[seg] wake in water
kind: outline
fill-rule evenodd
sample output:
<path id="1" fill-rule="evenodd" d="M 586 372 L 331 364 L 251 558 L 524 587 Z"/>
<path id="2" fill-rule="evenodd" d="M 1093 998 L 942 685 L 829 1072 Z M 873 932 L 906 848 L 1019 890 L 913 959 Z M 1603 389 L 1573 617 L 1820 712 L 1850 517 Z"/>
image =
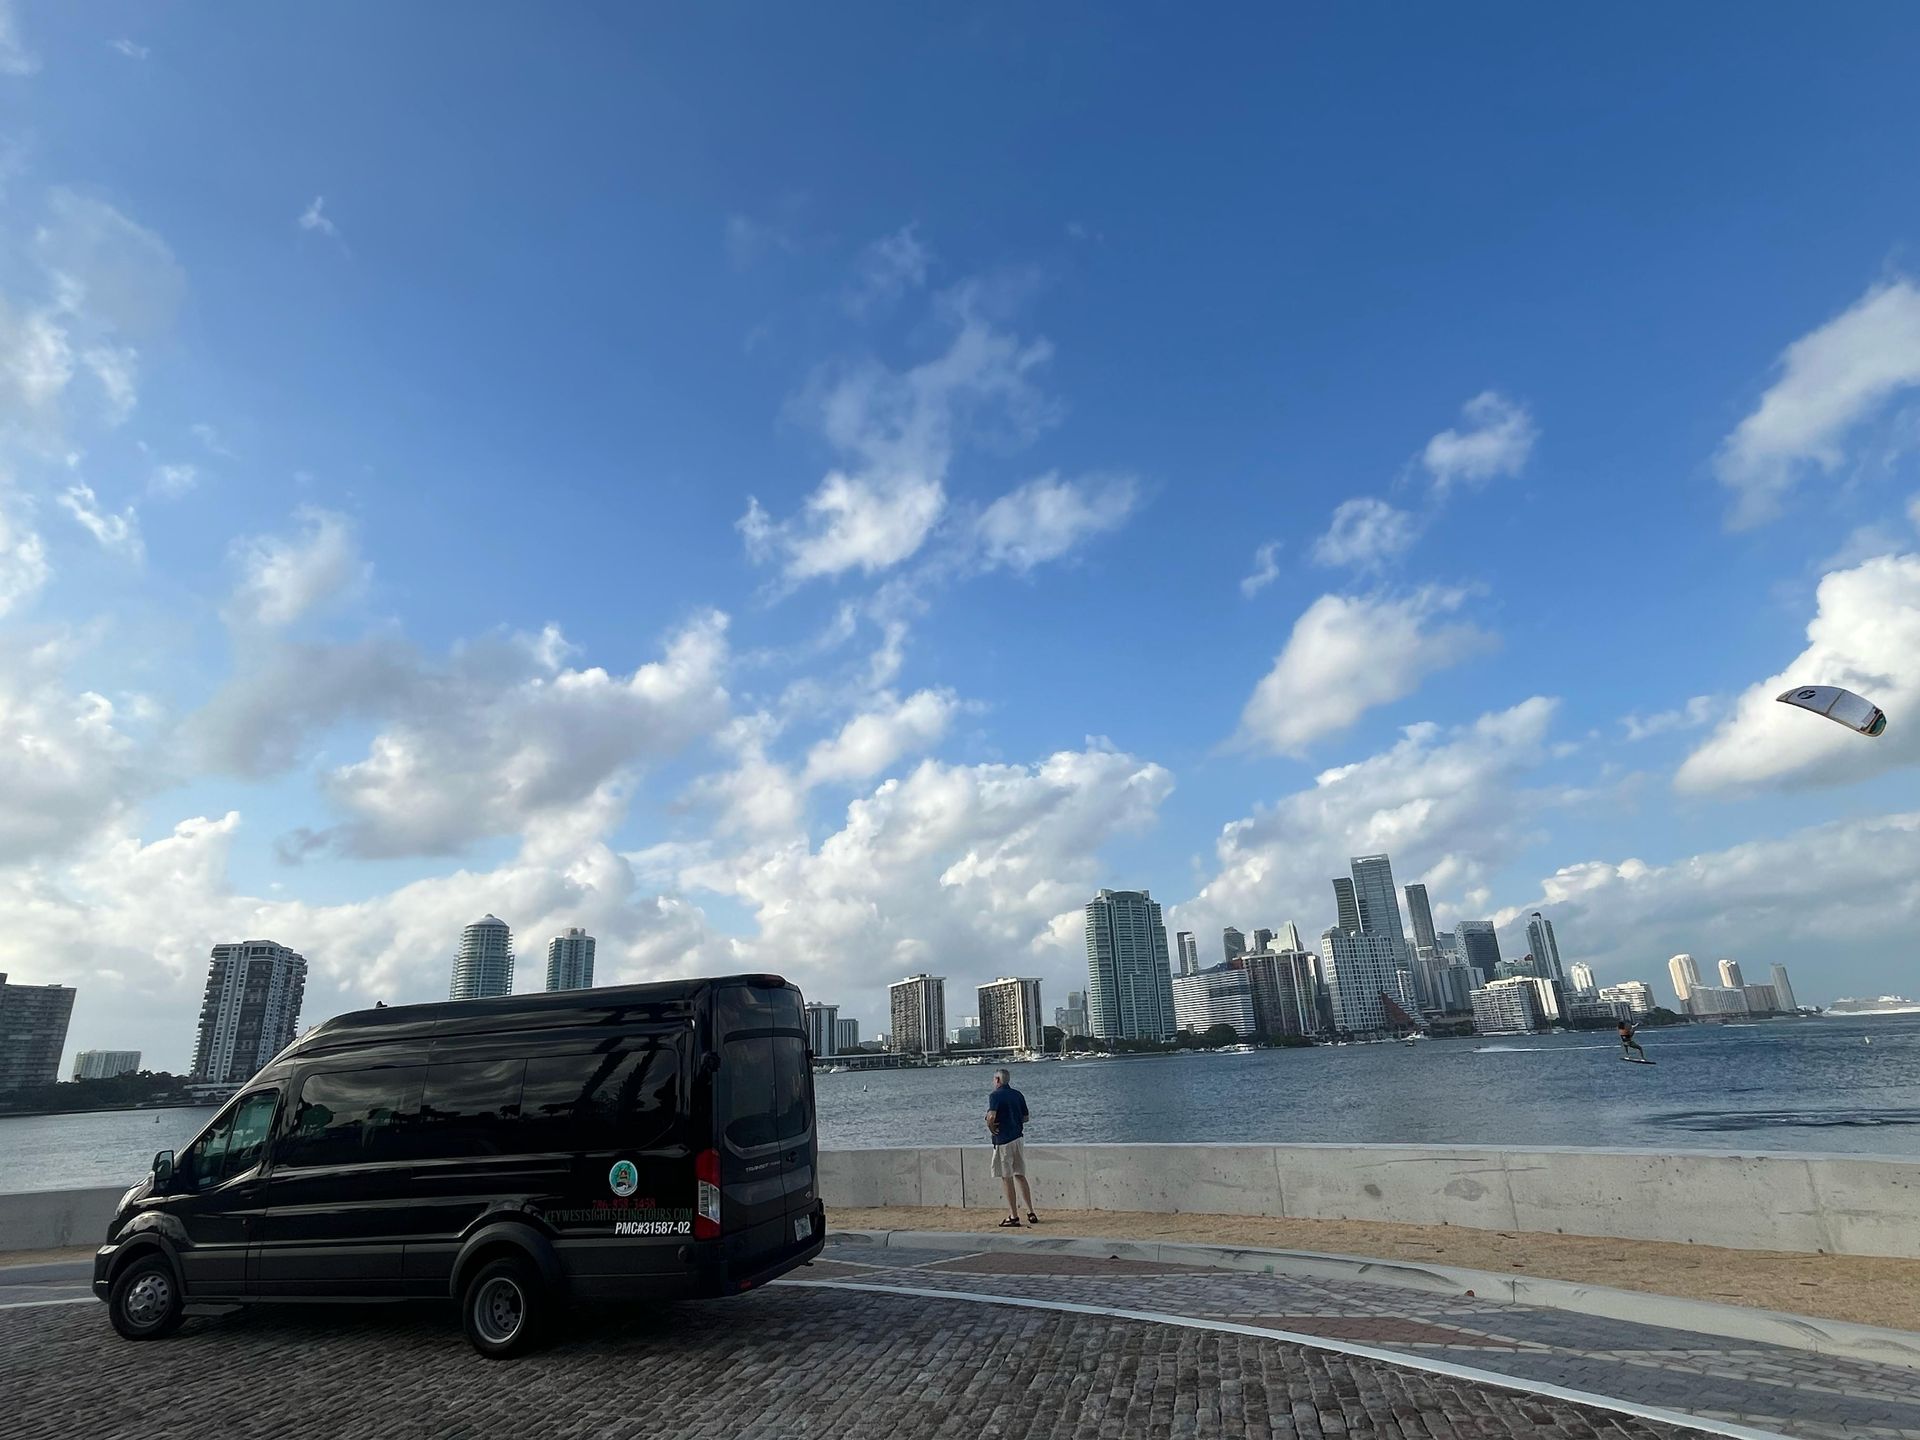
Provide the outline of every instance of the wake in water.
<path id="1" fill-rule="evenodd" d="M 1920 1125 L 1920 1108 L 1872 1110 L 1859 1109 L 1754 1111 L 1746 1112 L 1714 1111 L 1680 1112 L 1652 1116 L 1653 1123 L 1689 1131 L 1736 1131 L 1784 1128 L 1870 1128 Z"/>
<path id="2" fill-rule="evenodd" d="M 1488 1045 L 1476 1048 L 1472 1053 L 1537 1053 L 1619 1049 L 1618 1045 L 1537 1046 Z"/>

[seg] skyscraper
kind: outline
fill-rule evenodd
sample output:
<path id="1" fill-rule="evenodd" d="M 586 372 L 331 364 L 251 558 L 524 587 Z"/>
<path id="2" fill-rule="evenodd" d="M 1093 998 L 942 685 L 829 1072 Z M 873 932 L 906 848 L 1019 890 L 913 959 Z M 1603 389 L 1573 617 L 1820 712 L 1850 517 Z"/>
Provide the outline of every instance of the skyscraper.
<path id="1" fill-rule="evenodd" d="M 1669 962 L 1669 973 L 1678 1000 L 1684 1014 L 1692 991 L 1699 988 L 1701 983 L 1693 957 L 1685 952 L 1672 957 Z"/>
<path id="2" fill-rule="evenodd" d="M 1405 942 L 1405 933 L 1388 855 L 1354 857 L 1350 862 L 1361 931 L 1366 934 L 1387 936 L 1398 942 Z"/>
<path id="3" fill-rule="evenodd" d="M 857 1018 L 840 1018 L 835 1023 L 835 1053 L 840 1054 L 851 1053 L 860 1047 L 860 1023 Z"/>
<path id="4" fill-rule="evenodd" d="M 1335 893 L 1337 913 L 1336 929 L 1353 933 L 1360 933 L 1361 921 L 1352 880 L 1347 877 L 1336 877 L 1331 882 Z"/>
<path id="5" fill-rule="evenodd" d="M 1316 988 L 1310 956 L 1298 950 L 1249 954 L 1241 959 L 1251 985 L 1256 1032 L 1271 1038 L 1312 1034 L 1320 1028 L 1316 1008 Z"/>
<path id="6" fill-rule="evenodd" d="M 1790 1014 L 1796 1012 L 1798 1008 L 1786 968 L 1783 964 L 1772 964 L 1771 969 L 1771 981 L 1776 997 L 1779 1009 Z"/>
<path id="7" fill-rule="evenodd" d="M 459 953 L 454 966 L 449 994 L 451 999 L 459 1000 L 508 995 L 513 991 L 514 956 L 510 926 L 489 913 L 482 919 L 466 926 L 463 930 Z"/>
<path id="8" fill-rule="evenodd" d="M 1411 921 L 1416 953 L 1424 950 L 1437 952 L 1437 940 L 1432 918 L 1427 888 L 1424 884 L 1416 883 L 1405 886 L 1407 909 Z"/>
<path id="9" fill-rule="evenodd" d="M 1571 968 L 1571 979 L 1574 991 L 1579 995 L 1588 996 L 1595 994 L 1597 989 L 1593 973 L 1589 965 L 1577 961 Z"/>
<path id="10" fill-rule="evenodd" d="M 1722 987 L 1742 988 L 1745 984 L 1739 963 L 1734 959 L 1724 958 L 1718 961 L 1718 970 Z"/>
<path id="11" fill-rule="evenodd" d="M 977 988 L 982 1046 L 988 1048 L 1011 1048 L 1023 1051 L 1041 1052 L 1045 1047 L 1039 979 L 1003 977 Z"/>
<path id="12" fill-rule="evenodd" d="M 1247 949 L 1245 935 L 1235 927 L 1229 926 L 1223 930 L 1223 958 L 1228 962 L 1245 953 Z"/>
<path id="13" fill-rule="evenodd" d="M 1564 981 L 1566 979 L 1551 922 L 1546 920 L 1536 911 L 1531 914 L 1527 928 L 1529 949 L 1535 960 L 1537 975 L 1547 979 Z"/>
<path id="14" fill-rule="evenodd" d="M 596 940 L 581 928 L 569 928 L 561 935 L 550 940 L 547 952 L 546 991 L 592 988 Z"/>
<path id="15" fill-rule="evenodd" d="M 1389 935 L 1360 934 L 1336 929 L 1323 933 L 1322 969 L 1332 1001 L 1335 1027 L 1356 1034 L 1375 1033 L 1394 1028 L 1399 1019 L 1388 1006 L 1396 1007 L 1404 1017 L 1414 1017 L 1419 1009 L 1404 962 L 1406 948 L 1404 942 Z"/>
<path id="16" fill-rule="evenodd" d="M 1166 937 L 1159 904 L 1145 891 L 1102 891 L 1086 905 L 1086 937 L 1089 973 L 1088 1007 L 1092 1034 L 1103 1039 L 1136 1038 L 1165 1039 L 1176 1031 Z"/>
<path id="17" fill-rule="evenodd" d="M 71 1077 L 73 1080 L 111 1078 L 124 1074 L 137 1073 L 140 1067 L 141 1052 L 137 1050 L 124 1051 L 108 1050 L 85 1050 L 77 1053 Z"/>
<path id="18" fill-rule="evenodd" d="M 200 1016 L 192 1070 L 195 1082 L 218 1084 L 242 1084 L 296 1038 L 307 970 L 305 957 L 273 941 L 248 941 L 214 945 Z"/>
<path id="19" fill-rule="evenodd" d="M 1252 932 L 1251 945 L 1252 952 L 1258 953 L 1270 951 L 1274 934 L 1271 929 L 1257 928 Z"/>
<path id="20" fill-rule="evenodd" d="M 1490 982 L 1474 991 L 1472 997 L 1476 1031 L 1481 1035 L 1531 1033 L 1544 1027 L 1547 1018 L 1541 1011 L 1538 985 L 1535 977 L 1514 977 Z"/>
<path id="21" fill-rule="evenodd" d="M 72 986 L 8 984 L 4 973 L 0 973 L 0 1092 L 53 1083 L 59 1080 L 59 1068 L 76 993 Z"/>
<path id="22" fill-rule="evenodd" d="M 1297 924 L 1293 922 L 1286 922 L 1275 936 L 1274 947 L 1277 952 L 1304 952 L 1305 948 Z"/>
<path id="23" fill-rule="evenodd" d="M 1455 932 L 1458 951 L 1465 962 L 1480 972 L 1485 983 L 1496 979 L 1501 959 L 1494 922 L 1488 921 L 1461 921 L 1456 924 Z"/>
<path id="24" fill-rule="evenodd" d="M 838 1051 L 838 1005 L 809 1002 L 804 1007 L 809 1050 L 816 1057 L 830 1057 Z"/>
<path id="25" fill-rule="evenodd" d="M 1085 992 L 1069 992 L 1067 1005 L 1056 1010 L 1056 1025 L 1068 1036 L 1082 1037 L 1090 1034 Z"/>
<path id="26" fill-rule="evenodd" d="M 1179 974 L 1191 974 L 1198 970 L 1197 945 L 1193 932 L 1184 931 L 1176 933 L 1176 940 Z"/>
<path id="27" fill-rule="evenodd" d="M 947 1043 L 944 1003 L 944 978 L 922 973 L 891 984 L 889 990 L 891 1029 L 888 1047 L 896 1053 L 935 1055 L 944 1053 Z"/>
<path id="28" fill-rule="evenodd" d="M 1176 1021 L 1179 1030 L 1191 1033 L 1203 1033 L 1215 1024 L 1228 1024 L 1243 1040 L 1256 1033 L 1255 1007 L 1249 972 L 1229 961 L 1190 975 L 1179 977 L 1172 982 Z"/>

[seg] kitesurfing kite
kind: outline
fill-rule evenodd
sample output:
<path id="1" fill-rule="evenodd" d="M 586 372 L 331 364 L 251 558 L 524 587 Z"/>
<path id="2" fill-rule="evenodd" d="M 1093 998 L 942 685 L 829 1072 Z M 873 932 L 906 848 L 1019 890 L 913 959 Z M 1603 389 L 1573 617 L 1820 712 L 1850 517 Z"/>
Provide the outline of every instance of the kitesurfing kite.
<path id="1" fill-rule="evenodd" d="M 1823 716 L 1866 736 L 1879 736 L 1885 729 L 1886 717 L 1883 711 L 1861 696 L 1843 688 L 1823 685 L 1794 688 L 1776 697 L 1778 702 L 1802 708 Z"/>

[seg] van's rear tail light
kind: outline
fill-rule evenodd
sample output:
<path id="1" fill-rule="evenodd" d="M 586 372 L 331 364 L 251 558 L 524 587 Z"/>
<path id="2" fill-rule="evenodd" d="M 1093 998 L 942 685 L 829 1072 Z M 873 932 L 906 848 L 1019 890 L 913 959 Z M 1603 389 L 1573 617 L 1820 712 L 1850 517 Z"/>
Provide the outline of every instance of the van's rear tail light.
<path id="1" fill-rule="evenodd" d="M 721 1202 L 719 1157 L 717 1151 L 707 1150 L 698 1154 L 695 1160 L 695 1171 L 697 1186 L 695 1215 L 693 1221 L 693 1235 L 695 1239 L 717 1239 L 721 1232 Z"/>

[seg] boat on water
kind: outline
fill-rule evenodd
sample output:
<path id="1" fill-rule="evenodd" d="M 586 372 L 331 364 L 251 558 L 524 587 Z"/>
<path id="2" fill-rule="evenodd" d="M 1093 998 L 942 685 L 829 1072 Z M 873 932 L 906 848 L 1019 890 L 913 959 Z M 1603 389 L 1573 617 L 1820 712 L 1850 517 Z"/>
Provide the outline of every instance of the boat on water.
<path id="1" fill-rule="evenodd" d="M 1882 995 L 1871 998 L 1841 997 L 1832 1002 L 1827 1011 L 1828 1015 L 1843 1015 L 1847 1016 L 1912 1013 L 1920 1012 L 1920 1002 L 1898 995 Z"/>

